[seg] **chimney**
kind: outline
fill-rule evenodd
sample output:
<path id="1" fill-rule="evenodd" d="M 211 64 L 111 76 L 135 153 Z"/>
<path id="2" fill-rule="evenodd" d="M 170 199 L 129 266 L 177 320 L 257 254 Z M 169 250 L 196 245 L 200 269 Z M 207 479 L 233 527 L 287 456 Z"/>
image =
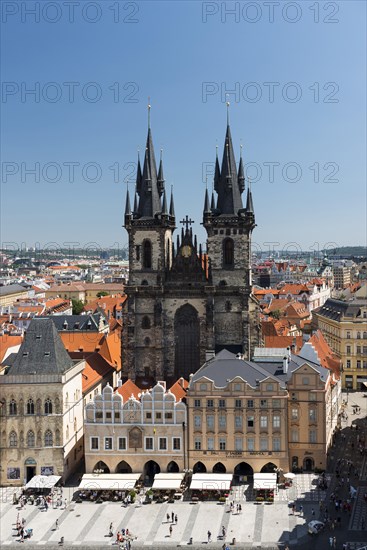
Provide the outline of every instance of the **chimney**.
<path id="1" fill-rule="evenodd" d="M 283 373 L 286 374 L 287 374 L 288 370 L 288 358 L 289 357 L 285 356 L 283 358 Z"/>
<path id="2" fill-rule="evenodd" d="M 289 346 L 287 347 L 288 357 L 291 358 L 291 350 Z"/>
<path id="3" fill-rule="evenodd" d="M 207 362 L 214 358 L 215 356 L 215 351 L 213 350 L 206 350 L 205 361 Z"/>
<path id="4" fill-rule="evenodd" d="M 179 384 L 183 389 L 184 385 L 184 379 L 182 376 L 179 380 Z"/>
<path id="5" fill-rule="evenodd" d="M 118 381 L 118 387 L 121 387 L 122 385 L 122 381 L 120 378 Z"/>

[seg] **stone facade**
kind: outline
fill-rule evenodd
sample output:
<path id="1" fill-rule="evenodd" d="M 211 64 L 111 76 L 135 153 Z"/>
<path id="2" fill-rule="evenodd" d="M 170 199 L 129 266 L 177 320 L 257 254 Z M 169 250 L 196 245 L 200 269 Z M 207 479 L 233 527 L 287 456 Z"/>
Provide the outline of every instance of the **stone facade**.
<path id="1" fill-rule="evenodd" d="M 127 194 L 125 217 L 125 227 L 129 236 L 129 282 L 125 289 L 128 299 L 128 307 L 123 320 L 122 350 L 123 356 L 123 375 L 136 380 L 176 379 L 182 376 L 186 378 L 204 363 L 209 353 L 217 352 L 224 348 L 250 356 L 254 349 L 260 342 L 260 332 L 258 301 L 252 296 L 251 265 L 251 235 L 255 225 L 251 191 L 248 190 L 246 209 L 242 205 L 241 195 L 244 189 L 244 175 L 242 157 L 237 170 L 230 131 L 228 125 L 221 171 L 217 158 L 215 189 L 218 195 L 216 203 L 213 195 L 210 206 L 208 192 L 205 197 L 203 223 L 208 235 L 206 255 L 199 247 L 190 227 L 193 222 L 187 217 L 182 222 L 185 227 L 174 244 L 173 233 L 176 227 L 173 196 L 168 210 L 165 197 L 162 158 L 157 175 L 151 132 L 149 128 L 143 170 L 138 162 L 136 190 L 133 210 Z"/>

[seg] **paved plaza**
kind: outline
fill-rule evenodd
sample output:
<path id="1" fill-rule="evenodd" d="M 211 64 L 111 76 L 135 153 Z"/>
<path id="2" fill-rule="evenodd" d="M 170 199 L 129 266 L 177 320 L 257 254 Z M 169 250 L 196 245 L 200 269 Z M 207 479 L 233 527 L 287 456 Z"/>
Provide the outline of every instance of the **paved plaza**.
<path id="1" fill-rule="evenodd" d="M 367 466 L 366 455 L 361 454 L 356 447 L 358 434 L 367 436 L 367 424 L 366 420 L 367 400 L 362 394 L 350 394 L 347 408 L 348 420 L 343 421 L 343 438 L 339 434 L 329 455 L 329 472 L 326 476 L 328 487 L 327 491 L 321 491 L 317 484 L 318 474 L 297 474 L 292 487 L 277 492 L 273 503 L 254 503 L 252 491 L 246 485 L 234 486 L 229 499 L 235 503 L 241 503 L 242 512 L 231 512 L 229 506 L 215 501 L 192 503 L 186 500 L 160 504 L 154 503 L 145 505 L 131 504 L 126 507 L 119 502 L 106 502 L 99 504 L 92 502 L 77 503 L 72 500 L 76 487 L 63 487 L 63 499 L 67 498 L 67 505 L 60 508 L 50 506 L 47 512 L 34 505 L 27 504 L 22 510 L 12 503 L 14 488 L 1 489 L 1 521 L 0 542 L 3 548 L 20 544 L 15 528 L 17 517 L 26 519 L 26 527 L 33 529 L 33 537 L 23 544 L 34 548 L 42 546 L 61 547 L 59 541 L 63 537 L 64 541 L 63 548 L 95 546 L 100 548 L 117 547 L 114 537 L 108 537 L 109 527 L 112 521 L 114 535 L 119 530 L 128 528 L 132 536 L 131 548 L 167 548 L 188 547 L 194 549 L 202 547 L 222 548 L 224 543 L 230 548 L 262 548 L 267 549 L 290 548 L 325 550 L 330 547 L 329 540 L 330 535 L 336 536 L 337 548 L 342 550 L 344 541 L 351 542 L 351 550 L 359 549 L 367 544 L 367 507 L 364 496 L 367 491 Z M 336 473 L 337 461 L 342 458 L 353 461 L 358 472 L 349 482 L 358 489 L 351 512 L 342 512 L 340 526 L 332 532 L 328 530 L 313 537 L 306 532 L 309 520 L 320 518 L 320 501 L 326 503 L 333 516 L 333 504 L 330 500 L 330 494 L 337 489 L 338 479 Z M 167 520 L 167 513 L 177 515 L 177 524 Z M 362 407 L 359 415 L 352 414 L 354 403 Z M 294 515 L 290 506 L 293 501 L 297 507 Z M 226 531 L 225 539 L 221 536 L 223 525 Z M 358 430 L 350 428 L 352 423 L 358 425 Z M 213 539 L 208 543 L 208 529 Z M 346 487 L 339 490 L 346 492 Z"/>

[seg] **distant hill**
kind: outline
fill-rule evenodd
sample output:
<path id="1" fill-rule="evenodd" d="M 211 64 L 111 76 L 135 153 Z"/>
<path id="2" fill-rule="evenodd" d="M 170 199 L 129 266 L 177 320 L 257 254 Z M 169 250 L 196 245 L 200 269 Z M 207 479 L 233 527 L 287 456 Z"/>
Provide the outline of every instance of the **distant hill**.
<path id="1" fill-rule="evenodd" d="M 361 257 L 367 257 L 367 247 L 363 246 L 344 246 L 342 247 L 338 247 L 334 249 L 322 250 L 327 256 L 332 256 L 334 255 L 346 257 L 346 256 Z"/>

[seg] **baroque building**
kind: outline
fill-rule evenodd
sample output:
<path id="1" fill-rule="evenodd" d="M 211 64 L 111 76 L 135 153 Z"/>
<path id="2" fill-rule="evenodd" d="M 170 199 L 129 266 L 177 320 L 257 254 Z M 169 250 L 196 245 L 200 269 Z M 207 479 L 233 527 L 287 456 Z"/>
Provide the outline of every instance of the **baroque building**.
<path id="1" fill-rule="evenodd" d="M 166 196 L 162 157 L 157 171 L 151 128 L 149 124 L 143 167 L 138 159 L 136 186 L 132 209 L 128 190 L 126 199 L 125 224 L 129 239 L 129 281 L 125 288 L 128 299 L 128 306 L 123 323 L 122 347 L 123 359 L 123 376 L 139 381 L 166 380 L 185 378 L 197 371 L 207 358 L 225 348 L 249 358 L 260 338 L 257 300 L 252 296 L 251 267 L 251 234 L 256 224 L 251 189 L 247 190 L 246 207 L 243 206 L 242 195 L 245 189 L 244 167 L 242 157 L 237 168 L 228 120 L 221 167 L 217 156 L 215 163 L 214 190 L 210 198 L 207 190 L 204 197 L 203 224 L 207 233 L 206 252 L 198 244 L 191 227 L 193 222 L 188 216 L 182 221 L 183 227 L 176 240 L 173 235 L 176 228 L 174 200 L 171 194 L 169 207 Z"/>

